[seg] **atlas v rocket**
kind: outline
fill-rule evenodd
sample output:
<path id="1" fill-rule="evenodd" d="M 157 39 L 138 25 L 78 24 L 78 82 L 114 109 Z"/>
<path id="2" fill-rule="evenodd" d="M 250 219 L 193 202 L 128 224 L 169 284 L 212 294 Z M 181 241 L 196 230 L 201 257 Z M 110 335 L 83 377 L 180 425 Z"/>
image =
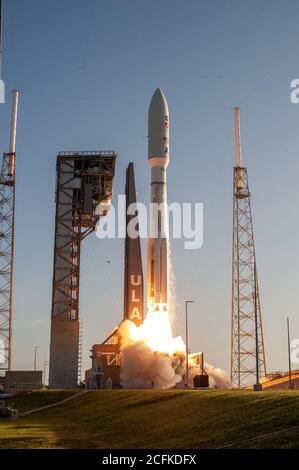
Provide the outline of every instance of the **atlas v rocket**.
<path id="1" fill-rule="evenodd" d="M 148 160 L 151 171 L 151 199 L 150 222 L 150 235 L 148 240 L 147 287 L 147 294 L 148 306 L 155 311 L 168 311 L 168 214 L 167 199 L 166 172 L 169 162 L 169 113 L 166 99 L 162 91 L 158 88 L 155 92 L 151 100 L 148 117 Z"/>

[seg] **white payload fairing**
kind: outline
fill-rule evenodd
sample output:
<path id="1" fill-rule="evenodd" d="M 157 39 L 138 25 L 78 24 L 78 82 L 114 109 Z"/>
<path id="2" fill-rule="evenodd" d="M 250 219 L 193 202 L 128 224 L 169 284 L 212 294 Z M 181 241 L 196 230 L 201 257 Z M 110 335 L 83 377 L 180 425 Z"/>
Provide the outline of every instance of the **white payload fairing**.
<path id="1" fill-rule="evenodd" d="M 158 311 L 168 311 L 168 292 L 169 288 L 168 281 L 169 270 L 168 263 L 168 240 L 169 236 L 168 223 L 167 189 L 166 182 L 166 172 L 169 162 L 169 113 L 166 99 L 162 91 L 158 88 L 155 92 L 151 100 L 148 117 L 148 159 L 151 170 L 151 200 L 150 223 L 150 234 L 148 242 L 147 293 L 148 307 L 153 310 Z"/>

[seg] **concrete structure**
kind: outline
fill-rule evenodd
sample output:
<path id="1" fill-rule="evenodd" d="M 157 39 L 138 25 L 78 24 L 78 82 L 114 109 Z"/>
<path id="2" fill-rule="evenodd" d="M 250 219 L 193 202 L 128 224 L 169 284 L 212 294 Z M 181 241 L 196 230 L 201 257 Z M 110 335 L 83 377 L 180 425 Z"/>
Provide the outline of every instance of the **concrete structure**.
<path id="1" fill-rule="evenodd" d="M 80 264 L 81 242 L 94 230 L 99 217 L 106 214 L 107 210 L 101 210 L 102 205 L 108 206 L 112 199 L 116 154 L 110 151 L 106 152 L 97 151 L 93 152 L 61 152 L 57 158 L 55 238 L 53 277 L 52 300 L 49 381 L 49 388 L 77 388 L 81 375 L 81 358 L 79 300 L 80 276 Z"/>
<path id="2" fill-rule="evenodd" d="M 71 321 L 53 318 L 52 317 L 51 328 L 50 359 L 49 384 L 49 388 L 76 388 L 78 385 L 79 353 L 79 330 L 80 326 L 79 319 L 75 319 Z"/>
<path id="3" fill-rule="evenodd" d="M 42 377 L 42 371 L 7 371 L 5 377 L 4 381 L 5 393 L 14 393 L 27 390 L 41 389 L 43 388 Z"/>
<path id="4" fill-rule="evenodd" d="M 91 389 L 116 388 L 120 388 L 120 368 L 119 343 L 107 343 L 105 344 L 98 344 L 93 346 L 91 352 L 92 365 L 91 369 L 87 370 L 85 374 L 85 382 L 86 388 Z"/>

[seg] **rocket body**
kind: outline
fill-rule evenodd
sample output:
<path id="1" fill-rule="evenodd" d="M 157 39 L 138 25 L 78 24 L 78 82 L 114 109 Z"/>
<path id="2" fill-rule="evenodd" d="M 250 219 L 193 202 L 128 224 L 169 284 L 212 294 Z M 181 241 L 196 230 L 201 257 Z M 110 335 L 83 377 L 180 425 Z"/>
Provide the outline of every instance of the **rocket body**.
<path id="1" fill-rule="evenodd" d="M 169 235 L 168 222 L 167 189 L 166 172 L 169 162 L 169 113 L 166 98 L 161 90 L 157 89 L 152 98 L 150 105 L 148 119 L 148 160 L 151 171 L 151 199 L 150 222 L 150 231 L 148 243 L 147 292 L 148 306 L 152 309 L 157 310 L 168 310 L 168 292 L 169 288 L 168 275 L 168 239 Z"/>

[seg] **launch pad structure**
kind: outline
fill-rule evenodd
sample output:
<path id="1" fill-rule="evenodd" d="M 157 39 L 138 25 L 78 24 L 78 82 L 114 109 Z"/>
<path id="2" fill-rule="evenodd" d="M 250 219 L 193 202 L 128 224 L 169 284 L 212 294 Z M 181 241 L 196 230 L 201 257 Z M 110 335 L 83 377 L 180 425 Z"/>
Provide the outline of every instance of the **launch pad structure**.
<path id="1" fill-rule="evenodd" d="M 239 108 L 235 108 L 236 157 L 236 165 L 234 169 L 233 200 L 233 244 L 232 267 L 232 299 L 231 322 L 231 382 L 238 387 L 245 387 L 259 381 L 260 378 L 266 376 L 266 370 L 261 308 L 258 279 L 256 265 L 256 256 L 251 207 L 251 197 L 249 186 L 247 168 L 242 167 L 240 133 L 240 123 Z"/>
<path id="2" fill-rule="evenodd" d="M 57 158 L 56 177 L 56 204 L 55 237 L 52 295 L 50 355 L 49 388 L 77 388 L 81 368 L 80 345 L 80 323 L 79 306 L 81 242 L 93 231 L 100 216 L 98 210 L 100 203 L 104 207 L 110 203 L 112 198 L 116 156 L 115 151 L 94 151 L 90 152 L 60 152 Z M 101 213 L 102 217 L 106 214 L 105 210 Z"/>

